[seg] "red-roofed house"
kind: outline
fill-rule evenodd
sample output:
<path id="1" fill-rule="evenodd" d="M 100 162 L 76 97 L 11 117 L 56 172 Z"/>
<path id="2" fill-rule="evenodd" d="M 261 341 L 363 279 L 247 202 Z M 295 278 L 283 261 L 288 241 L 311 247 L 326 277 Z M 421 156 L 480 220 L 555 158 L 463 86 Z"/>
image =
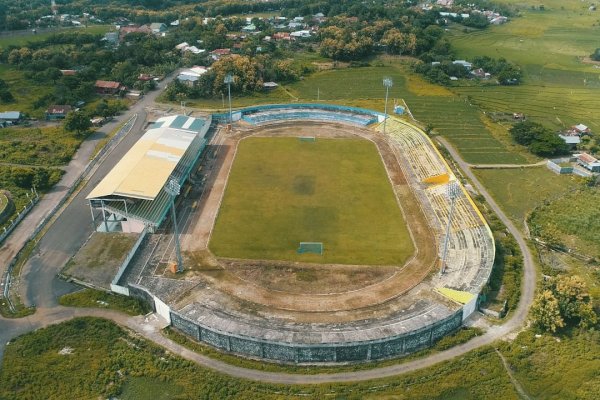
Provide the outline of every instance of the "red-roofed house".
<path id="1" fill-rule="evenodd" d="M 585 153 L 581 153 L 576 156 L 577 158 L 577 163 L 583 167 L 593 172 L 600 172 L 600 161 L 594 157 L 589 154 Z"/>
<path id="2" fill-rule="evenodd" d="M 97 93 L 100 94 L 115 94 L 121 90 L 121 85 L 119 82 L 98 80 L 95 84 L 95 88 Z"/>
<path id="3" fill-rule="evenodd" d="M 129 26 L 121 27 L 119 31 L 119 40 L 122 41 L 127 34 L 132 33 L 139 33 L 152 34 L 153 32 L 149 25 L 144 25 L 140 26 Z"/>
<path id="4" fill-rule="evenodd" d="M 211 57 L 215 60 L 215 61 L 224 56 L 230 55 L 231 53 L 231 49 L 227 48 L 223 48 L 221 49 L 216 49 L 210 52 Z"/>

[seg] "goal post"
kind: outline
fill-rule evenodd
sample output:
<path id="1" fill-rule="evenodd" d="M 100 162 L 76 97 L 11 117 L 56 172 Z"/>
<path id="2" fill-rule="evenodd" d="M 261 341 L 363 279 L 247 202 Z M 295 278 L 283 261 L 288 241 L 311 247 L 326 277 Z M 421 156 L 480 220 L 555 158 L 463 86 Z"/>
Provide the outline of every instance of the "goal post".
<path id="1" fill-rule="evenodd" d="M 300 136 L 298 139 L 302 142 L 316 142 L 316 137 L 314 136 Z"/>
<path id="2" fill-rule="evenodd" d="M 297 251 L 298 254 L 310 253 L 322 255 L 323 253 L 323 243 L 321 242 L 300 242 Z"/>

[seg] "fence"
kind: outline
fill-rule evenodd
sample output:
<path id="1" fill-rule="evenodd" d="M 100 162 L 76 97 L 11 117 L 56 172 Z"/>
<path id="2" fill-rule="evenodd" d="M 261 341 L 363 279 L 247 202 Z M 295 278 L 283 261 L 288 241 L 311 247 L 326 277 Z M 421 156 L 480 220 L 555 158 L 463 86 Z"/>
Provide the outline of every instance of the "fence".
<path id="1" fill-rule="evenodd" d="M 16 312 L 10 298 L 11 275 L 16 263 L 26 246 L 33 238 L 37 236 L 50 220 L 52 218 L 56 216 L 59 211 L 84 179 L 101 159 L 105 156 L 108 151 L 113 145 L 121 140 L 132 128 L 137 118 L 137 114 L 134 114 L 93 158 L 61 199 L 36 227 L 27 240 L 23 244 L 17 253 L 10 262 L 0 282 L 4 284 L 4 289 L 2 295 L 7 301 L 12 312 Z"/>
<path id="2" fill-rule="evenodd" d="M 30 198 L 30 202 L 27 204 L 21 212 L 17 212 L 17 218 L 11 221 L 11 224 L 7 227 L 4 228 L 4 230 L 0 236 L 0 244 L 9 236 L 12 231 L 28 213 L 35 205 L 39 200 L 39 195 L 35 191 L 35 197 Z"/>

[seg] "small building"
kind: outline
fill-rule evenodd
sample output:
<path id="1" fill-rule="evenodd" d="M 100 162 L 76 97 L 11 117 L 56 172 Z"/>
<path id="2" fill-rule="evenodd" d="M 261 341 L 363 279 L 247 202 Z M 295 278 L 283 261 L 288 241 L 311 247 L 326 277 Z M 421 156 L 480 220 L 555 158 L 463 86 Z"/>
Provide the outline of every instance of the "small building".
<path id="1" fill-rule="evenodd" d="M 276 89 L 279 85 L 275 82 L 269 81 L 271 82 L 264 82 L 263 85 L 263 89 L 268 90 L 268 91 Z"/>
<path id="2" fill-rule="evenodd" d="M 210 52 L 211 57 L 216 61 L 217 60 L 224 56 L 227 56 L 231 54 L 231 49 L 227 48 L 222 48 L 220 49 L 216 49 Z"/>
<path id="3" fill-rule="evenodd" d="M 571 127 L 571 131 L 575 133 L 576 134 L 581 135 L 590 134 L 591 132 L 591 130 L 586 125 L 579 123 L 581 124 L 576 125 Z"/>
<path id="4" fill-rule="evenodd" d="M 177 76 L 177 80 L 182 83 L 190 87 L 194 86 L 198 82 L 200 77 L 208 71 L 208 69 L 204 67 L 200 66 L 195 66 L 187 70 L 183 71 Z"/>
<path id="5" fill-rule="evenodd" d="M 133 26 L 129 26 L 121 27 L 119 30 L 119 41 L 123 41 L 126 35 L 132 33 L 136 33 L 151 34 L 152 30 L 149 25 L 144 25 L 140 26 L 132 25 Z"/>
<path id="6" fill-rule="evenodd" d="M 0 126 L 4 127 L 18 124 L 22 117 L 22 114 L 18 111 L 9 111 L 5 112 L 0 112 Z"/>
<path id="7" fill-rule="evenodd" d="M 472 63 L 468 62 L 465 60 L 455 60 L 451 63 L 455 65 L 460 65 L 469 70 L 472 68 Z"/>
<path id="8" fill-rule="evenodd" d="M 117 32 L 107 32 L 104 36 L 103 40 L 112 45 L 116 45 L 118 43 L 119 39 L 119 33 Z"/>
<path id="9" fill-rule="evenodd" d="M 290 36 L 296 38 L 307 38 L 311 37 L 311 34 L 309 30 L 299 30 L 301 31 L 297 31 L 290 33 Z"/>
<path id="10" fill-rule="evenodd" d="M 97 93 L 103 95 L 109 94 L 113 95 L 118 93 L 122 88 L 120 83 L 119 82 L 98 80 L 95 84 L 95 88 Z"/>
<path id="11" fill-rule="evenodd" d="M 64 76 L 75 76 L 77 74 L 77 70 L 67 69 L 69 70 L 60 70 L 61 74 Z"/>
<path id="12" fill-rule="evenodd" d="M 204 49 L 200 49 L 195 46 L 188 46 L 181 51 L 184 53 L 191 53 L 197 55 L 206 52 L 206 50 Z"/>
<path id="13" fill-rule="evenodd" d="M 600 172 L 600 160 L 599 160 L 587 153 L 576 154 L 577 163 L 583 167 L 584 168 L 592 172 Z"/>
<path id="14" fill-rule="evenodd" d="M 153 76 L 148 74 L 141 74 L 138 76 L 138 80 L 144 82 L 150 81 L 153 80 Z"/>
<path id="15" fill-rule="evenodd" d="M 163 23 L 151 23 L 150 26 L 152 33 L 157 34 L 162 33 L 167 31 L 167 26 Z"/>
<path id="16" fill-rule="evenodd" d="M 559 137 L 567 144 L 573 147 L 574 147 L 580 143 L 581 141 L 580 137 L 577 135 L 567 135 L 559 134 Z"/>
<path id="17" fill-rule="evenodd" d="M 481 68 L 478 68 L 474 70 L 469 73 L 477 78 L 484 79 L 489 79 L 491 76 L 491 74 L 486 72 Z"/>
<path id="18" fill-rule="evenodd" d="M 499 16 L 494 18 L 493 18 L 488 22 L 493 25 L 498 25 L 503 24 L 507 22 L 508 18 L 504 16 Z"/>
<path id="19" fill-rule="evenodd" d="M 273 37 L 275 41 L 279 41 L 283 40 L 290 41 L 291 39 L 290 33 L 286 32 L 276 32 L 273 36 Z"/>
<path id="20" fill-rule="evenodd" d="M 69 105 L 51 105 L 46 111 L 45 118 L 46 116 L 46 120 L 53 120 L 64 119 L 68 113 L 72 111 L 73 108 Z"/>
<path id="21" fill-rule="evenodd" d="M 254 24 L 251 24 L 247 25 L 242 28 L 242 32 L 248 32 L 246 33 L 254 32 L 257 30 L 256 26 Z"/>

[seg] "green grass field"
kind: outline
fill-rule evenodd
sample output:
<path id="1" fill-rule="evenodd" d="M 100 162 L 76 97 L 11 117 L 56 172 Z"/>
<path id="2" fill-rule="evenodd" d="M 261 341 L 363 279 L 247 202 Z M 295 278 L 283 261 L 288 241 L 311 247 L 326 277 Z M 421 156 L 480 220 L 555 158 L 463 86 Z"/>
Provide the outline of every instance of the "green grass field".
<path id="1" fill-rule="evenodd" d="M 223 201 L 210 242 L 210 248 L 216 255 L 224 257 L 370 265 L 402 264 L 412 255 L 414 248 L 405 222 L 376 147 L 368 141 L 356 139 L 319 139 L 315 142 L 304 142 L 296 138 L 250 138 L 240 142 Z M 296 254 L 300 241 L 309 242 L 324 242 L 324 255 Z"/>
<path id="2" fill-rule="evenodd" d="M 517 169 L 500 169 L 474 170 L 475 175 L 477 176 L 510 218 L 522 227 L 525 217 L 537 206 L 547 199 L 559 198 L 569 191 L 581 184 L 581 179 L 571 175 L 556 175 L 544 166 L 540 167 Z"/>

